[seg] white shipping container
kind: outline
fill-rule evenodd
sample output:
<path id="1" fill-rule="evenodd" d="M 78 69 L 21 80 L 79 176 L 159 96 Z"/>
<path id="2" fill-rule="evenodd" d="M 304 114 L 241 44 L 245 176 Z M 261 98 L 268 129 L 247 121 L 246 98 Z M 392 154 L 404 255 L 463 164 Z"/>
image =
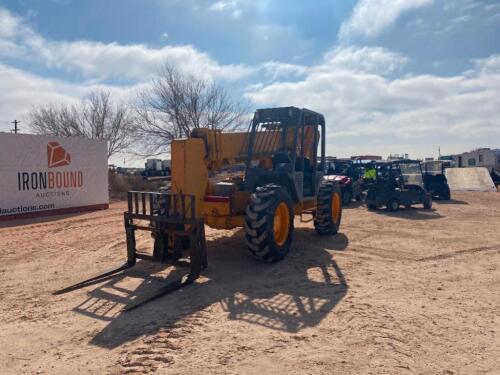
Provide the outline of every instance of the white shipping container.
<path id="1" fill-rule="evenodd" d="M 109 202 L 108 185 L 107 142 L 75 137 L 64 138 L 24 134 L 0 133 L 0 218 L 7 219 L 19 216 L 30 216 L 81 210 L 107 208 Z"/>

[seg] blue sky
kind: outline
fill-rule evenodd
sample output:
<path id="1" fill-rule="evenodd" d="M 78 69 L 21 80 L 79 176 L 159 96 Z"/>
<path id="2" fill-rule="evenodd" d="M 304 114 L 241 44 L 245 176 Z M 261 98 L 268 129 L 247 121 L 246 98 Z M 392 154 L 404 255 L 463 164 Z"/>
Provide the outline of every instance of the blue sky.
<path id="1" fill-rule="evenodd" d="M 256 0 L 149 0 L 92 0 L 82 1 L 60 0 L 0 0 L 0 131 L 7 131 L 13 118 L 21 119 L 26 130 L 26 113 L 33 105 L 76 101 L 93 89 L 107 89 L 120 100 L 132 100 L 137 91 L 146 84 L 162 63 L 167 61 L 189 72 L 206 75 L 227 87 L 232 94 L 248 100 L 252 108 L 277 105 L 293 105 L 309 107 L 325 114 L 329 125 L 328 153 L 338 155 L 408 152 L 415 157 L 435 155 L 439 145 L 444 152 L 457 152 L 481 146 L 500 147 L 500 2 L 491 0 L 318 0 L 314 1 Z"/>

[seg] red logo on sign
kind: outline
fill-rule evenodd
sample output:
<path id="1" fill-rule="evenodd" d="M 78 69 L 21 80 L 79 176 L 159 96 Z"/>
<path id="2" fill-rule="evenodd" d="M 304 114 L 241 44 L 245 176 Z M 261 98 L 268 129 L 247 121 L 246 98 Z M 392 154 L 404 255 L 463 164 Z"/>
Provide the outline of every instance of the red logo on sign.
<path id="1" fill-rule="evenodd" d="M 65 166 L 70 164 L 71 160 L 71 156 L 57 141 L 52 141 L 47 144 L 47 151 L 48 167 L 51 168 Z"/>

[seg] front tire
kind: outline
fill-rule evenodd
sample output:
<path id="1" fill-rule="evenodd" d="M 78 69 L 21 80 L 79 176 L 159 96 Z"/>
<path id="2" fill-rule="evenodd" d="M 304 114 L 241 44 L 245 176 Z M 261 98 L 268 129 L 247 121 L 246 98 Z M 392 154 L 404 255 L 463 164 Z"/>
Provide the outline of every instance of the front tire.
<path id="1" fill-rule="evenodd" d="M 321 181 L 318 192 L 316 214 L 314 224 L 317 233 L 321 235 L 333 235 L 337 233 L 340 226 L 342 214 L 342 196 L 340 187 L 335 183 L 327 181 Z"/>
<path id="2" fill-rule="evenodd" d="M 294 223 L 294 214 L 292 202 L 288 194 L 281 186 L 273 184 L 268 184 L 257 188 L 255 192 L 251 196 L 250 201 L 246 209 L 245 226 L 246 233 L 245 238 L 246 243 L 249 250 L 254 257 L 262 261 L 275 262 L 281 260 L 286 256 L 290 249 L 293 237 Z"/>

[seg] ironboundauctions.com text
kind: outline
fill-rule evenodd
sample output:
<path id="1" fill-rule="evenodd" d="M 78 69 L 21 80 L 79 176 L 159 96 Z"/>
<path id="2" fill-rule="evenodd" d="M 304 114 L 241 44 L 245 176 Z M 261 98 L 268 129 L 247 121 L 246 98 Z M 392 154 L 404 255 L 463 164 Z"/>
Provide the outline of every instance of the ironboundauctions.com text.
<path id="1" fill-rule="evenodd" d="M 0 208 L 0 215 L 15 214 L 31 212 L 36 211 L 41 211 L 45 210 L 54 209 L 55 208 L 55 204 L 42 204 L 44 205 L 32 206 L 19 206 L 11 208 L 6 209 Z"/>

